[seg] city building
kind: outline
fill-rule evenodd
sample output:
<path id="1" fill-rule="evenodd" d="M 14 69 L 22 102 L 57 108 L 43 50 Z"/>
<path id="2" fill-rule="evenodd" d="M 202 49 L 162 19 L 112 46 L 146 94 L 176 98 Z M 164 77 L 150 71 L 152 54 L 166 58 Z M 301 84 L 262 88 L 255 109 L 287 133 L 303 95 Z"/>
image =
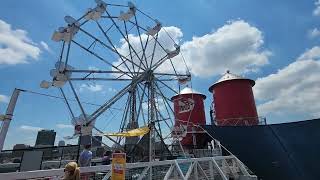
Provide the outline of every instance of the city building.
<path id="1" fill-rule="evenodd" d="M 36 140 L 35 147 L 51 146 L 55 146 L 54 145 L 56 134 L 57 133 L 53 130 L 41 130 L 39 131 L 38 132 L 37 138 Z"/>
<path id="2" fill-rule="evenodd" d="M 30 149 L 30 146 L 25 144 L 16 144 L 13 146 L 13 150 L 12 153 L 13 157 L 22 157 L 24 151 L 22 150 Z"/>

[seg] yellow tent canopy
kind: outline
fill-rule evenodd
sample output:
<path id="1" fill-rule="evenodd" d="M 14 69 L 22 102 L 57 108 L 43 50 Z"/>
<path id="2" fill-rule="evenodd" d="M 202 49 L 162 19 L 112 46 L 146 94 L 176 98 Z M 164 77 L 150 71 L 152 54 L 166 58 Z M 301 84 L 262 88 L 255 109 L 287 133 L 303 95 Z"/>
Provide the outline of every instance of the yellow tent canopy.
<path id="1" fill-rule="evenodd" d="M 147 134 L 149 131 L 150 130 L 149 127 L 145 126 L 146 127 L 143 127 L 131 130 L 125 132 L 117 133 L 105 133 L 101 135 L 112 136 L 126 137 L 130 137 L 141 136 Z"/>

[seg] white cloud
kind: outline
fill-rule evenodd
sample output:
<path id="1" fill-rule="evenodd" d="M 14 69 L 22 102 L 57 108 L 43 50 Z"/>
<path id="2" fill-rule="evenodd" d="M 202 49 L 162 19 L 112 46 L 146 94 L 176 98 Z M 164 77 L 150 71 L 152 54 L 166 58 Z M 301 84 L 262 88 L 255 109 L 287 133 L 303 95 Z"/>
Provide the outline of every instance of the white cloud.
<path id="1" fill-rule="evenodd" d="M 316 8 L 314 9 L 313 14 L 315 16 L 320 16 L 320 0 L 316 1 L 315 4 Z"/>
<path id="2" fill-rule="evenodd" d="M 91 70 L 101 70 L 97 67 L 93 66 L 89 66 L 88 69 Z"/>
<path id="3" fill-rule="evenodd" d="M 93 92 L 98 92 L 103 90 L 103 86 L 99 84 L 81 84 L 80 88 L 79 89 L 80 92 L 84 92 L 82 91 L 87 90 Z"/>
<path id="4" fill-rule="evenodd" d="M 8 103 L 10 98 L 8 96 L 4 95 L 1 95 L 0 93 L 0 102 L 7 103 Z"/>
<path id="5" fill-rule="evenodd" d="M 14 30 L 12 29 L 10 24 L 9 24 L 4 21 L 0 20 L 0 64 L 11 64 L 11 65 L 23 63 L 28 63 L 29 59 L 37 60 L 39 56 L 41 51 L 40 50 L 32 41 L 27 35 L 27 31 L 19 29 Z"/>
<path id="6" fill-rule="evenodd" d="M 271 52 L 262 49 L 263 41 L 262 31 L 242 20 L 237 20 L 223 26 L 213 33 L 207 34 L 201 37 L 193 37 L 192 41 L 185 42 L 182 47 L 183 54 L 187 61 L 188 66 L 190 67 L 193 74 L 197 76 L 204 77 L 221 74 L 225 72 L 228 69 L 235 73 L 241 73 L 255 71 L 262 66 L 268 64 L 268 58 L 271 54 Z"/>
<path id="7" fill-rule="evenodd" d="M 320 116 L 319 108 L 320 109 L 319 95 L 320 89 L 320 62 L 319 58 L 320 52 L 320 47 L 316 46 L 303 54 L 294 62 L 275 73 L 262 78 L 258 78 L 254 87 L 255 98 L 265 102 L 258 106 L 259 115 L 265 116 L 272 113 L 278 114 L 295 115 L 308 115 L 311 117 L 316 117 Z"/>
<path id="8" fill-rule="evenodd" d="M 68 124 L 56 124 L 57 128 L 64 129 L 69 128 L 73 129 L 74 127 L 72 125 Z"/>
<path id="9" fill-rule="evenodd" d="M 44 128 L 31 126 L 25 125 L 21 125 L 20 128 L 21 130 L 35 132 L 42 130 Z"/>
<path id="10" fill-rule="evenodd" d="M 48 45 L 48 44 L 43 41 L 41 41 L 40 44 L 43 48 L 49 52 L 52 52 Z"/>
<path id="11" fill-rule="evenodd" d="M 242 73 L 256 71 L 261 67 L 269 63 L 268 58 L 271 54 L 271 52 L 263 49 L 263 44 L 264 44 L 262 32 L 255 27 L 242 20 L 232 21 L 218 29 L 218 30 L 200 37 L 193 37 L 192 40 L 181 43 L 181 51 L 192 74 L 201 77 L 206 77 L 221 74 L 228 69 L 235 73 Z M 179 28 L 175 27 L 164 27 L 159 33 L 159 40 L 164 47 L 171 50 L 174 49 L 172 39 L 176 42 L 181 42 L 183 34 Z M 183 62 L 181 54 L 172 59 L 174 66 L 178 72 L 185 72 L 186 68 Z M 139 37 L 140 36 L 129 35 L 129 40 L 138 53 L 141 48 Z M 161 72 L 173 72 L 170 62 L 168 61 L 160 66 L 157 70 Z M 126 44 L 124 40 L 121 40 L 121 45 L 118 49 L 119 52 L 125 56 L 129 54 L 127 42 Z M 155 59 L 159 59 L 165 55 L 165 52 L 159 47 L 156 48 Z M 153 43 L 149 43 L 152 45 L 147 46 L 146 54 L 148 58 L 152 53 Z M 144 43 L 148 37 L 144 34 L 141 35 L 142 40 Z M 114 65 L 120 64 L 122 60 L 118 60 Z M 135 62 L 138 62 L 137 58 L 134 58 Z M 120 68 L 125 69 L 124 64 Z M 171 39 L 167 34 L 170 34 Z"/>
<path id="12" fill-rule="evenodd" d="M 313 29 L 308 32 L 308 36 L 311 38 L 315 38 L 320 36 L 320 30 L 316 28 Z"/>
<path id="13" fill-rule="evenodd" d="M 117 92 L 117 90 L 113 88 L 109 87 L 108 90 L 110 92 Z"/>
<path id="14" fill-rule="evenodd" d="M 319 60 L 320 58 L 320 47 L 318 46 L 317 46 L 313 47 L 313 48 L 306 51 L 306 52 L 299 56 L 298 60 L 307 60 L 312 59 Z"/>

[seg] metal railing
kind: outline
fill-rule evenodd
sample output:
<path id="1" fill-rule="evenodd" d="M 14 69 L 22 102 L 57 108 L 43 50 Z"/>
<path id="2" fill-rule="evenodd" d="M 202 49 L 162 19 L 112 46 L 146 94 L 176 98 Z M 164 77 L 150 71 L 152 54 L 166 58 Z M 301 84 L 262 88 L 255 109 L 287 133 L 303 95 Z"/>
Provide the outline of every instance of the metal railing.
<path id="1" fill-rule="evenodd" d="M 173 179 L 217 179 L 228 180 L 228 178 L 246 180 L 254 180 L 258 178 L 254 175 L 251 175 L 239 160 L 234 156 L 218 156 L 214 157 L 194 158 L 150 162 L 136 163 L 126 163 L 126 179 L 135 179 L 139 180 L 146 179 L 166 179 L 164 180 Z M 64 174 L 63 169 L 53 169 L 51 170 L 44 170 L 21 172 L 4 173 L 0 174 L 0 179 L 12 180 L 21 179 L 61 179 Z M 101 179 L 106 180 L 111 178 L 111 165 L 99 165 L 101 166 L 83 167 L 80 168 L 81 176 L 85 176 L 94 179 Z"/>
<path id="2" fill-rule="evenodd" d="M 57 169 L 65 166 L 69 162 L 73 161 L 77 161 L 78 153 L 82 151 L 82 147 L 80 150 L 78 145 L 70 145 L 68 146 L 40 147 L 36 147 L 21 149 L 9 150 L 5 150 L 0 152 L 0 173 L 7 172 L 13 172 L 20 171 L 20 167 L 24 153 L 30 151 L 42 151 L 43 153 L 40 169 L 42 170 L 47 169 L 53 169 L 53 168 Z M 93 159 L 92 164 L 99 164 L 105 150 L 103 147 L 93 147 L 92 149 L 93 155 Z"/>
<path id="3" fill-rule="evenodd" d="M 257 125 L 267 125 L 266 118 L 267 117 L 240 117 L 238 118 L 217 119 L 214 119 L 214 124 L 217 125 L 219 121 L 219 126 L 248 126 L 252 125 L 252 122 L 257 122 Z"/>

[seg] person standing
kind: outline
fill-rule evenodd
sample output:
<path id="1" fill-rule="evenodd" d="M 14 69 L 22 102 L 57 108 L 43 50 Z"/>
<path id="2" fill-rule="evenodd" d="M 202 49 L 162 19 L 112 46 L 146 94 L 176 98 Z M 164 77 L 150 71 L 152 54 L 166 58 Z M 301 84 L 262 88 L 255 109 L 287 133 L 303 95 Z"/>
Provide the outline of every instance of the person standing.
<path id="1" fill-rule="evenodd" d="M 109 165 L 111 162 L 111 158 L 112 152 L 108 150 L 108 151 L 105 152 L 103 157 L 102 160 L 102 165 Z"/>
<path id="2" fill-rule="evenodd" d="M 91 149 L 91 145 L 89 144 L 90 145 L 85 145 L 85 147 L 83 151 L 81 153 L 79 159 L 79 163 L 80 167 L 82 167 L 91 166 L 92 154 L 91 150 L 89 149 Z"/>
<path id="3" fill-rule="evenodd" d="M 91 147 L 91 144 L 87 144 L 89 145 L 85 145 L 84 149 L 81 153 L 79 159 L 79 163 L 80 167 L 84 167 L 91 166 L 92 154 L 91 149 L 90 151 Z M 89 180 L 91 175 L 91 173 L 83 173 L 81 177 L 81 179 L 85 180 Z"/>

